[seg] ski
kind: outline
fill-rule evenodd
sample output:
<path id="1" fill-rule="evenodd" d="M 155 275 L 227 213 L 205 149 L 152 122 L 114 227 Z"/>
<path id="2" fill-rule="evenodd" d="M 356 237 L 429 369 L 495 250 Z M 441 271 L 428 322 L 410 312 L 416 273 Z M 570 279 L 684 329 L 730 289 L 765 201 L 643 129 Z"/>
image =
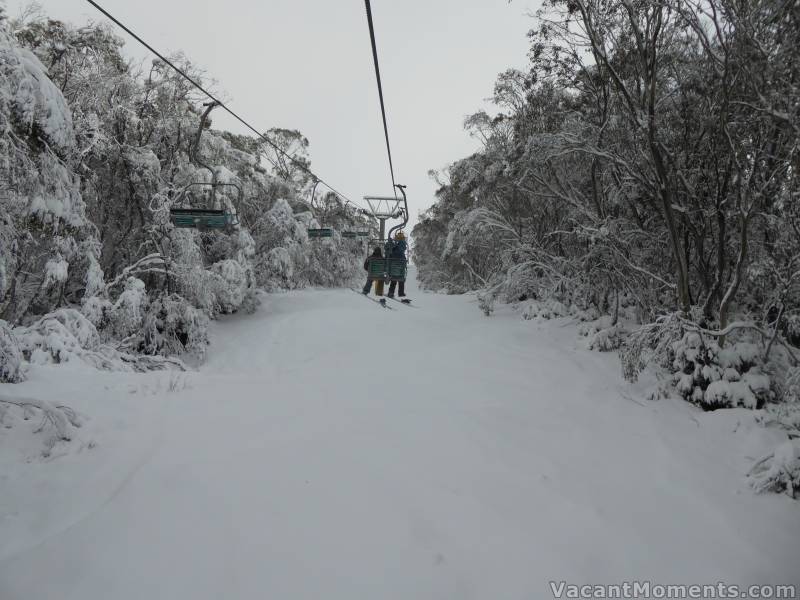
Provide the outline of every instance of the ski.
<path id="1" fill-rule="evenodd" d="M 360 294 L 365 296 L 368 300 L 372 301 L 378 304 L 384 308 L 390 310 L 394 310 L 393 307 L 389 306 L 386 302 L 386 298 L 379 298 L 381 299 L 371 297 L 367 295 L 362 294 Z"/>
<path id="2" fill-rule="evenodd" d="M 385 297 L 383 297 L 380 299 L 372 297 L 361 292 L 356 290 L 351 290 L 355 293 L 366 298 L 367 299 L 378 304 L 384 308 L 391 310 L 395 310 L 390 306 L 387 305 Z"/>
<path id="3" fill-rule="evenodd" d="M 415 305 L 413 305 L 411 299 L 405 298 L 400 299 L 386 296 L 388 297 L 387 298 L 391 300 L 412 308 L 420 308 L 419 306 Z"/>

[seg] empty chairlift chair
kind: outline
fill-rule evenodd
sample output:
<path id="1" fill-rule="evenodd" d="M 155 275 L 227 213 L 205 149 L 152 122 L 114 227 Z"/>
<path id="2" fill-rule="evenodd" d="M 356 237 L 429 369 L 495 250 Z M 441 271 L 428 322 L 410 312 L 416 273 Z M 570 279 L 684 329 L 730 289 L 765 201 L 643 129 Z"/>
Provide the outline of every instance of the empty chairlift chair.
<path id="1" fill-rule="evenodd" d="M 370 236 L 368 231 L 342 231 L 342 237 L 348 239 L 367 238 Z"/>
<path id="2" fill-rule="evenodd" d="M 231 231 L 239 224 L 238 213 L 242 203 L 243 191 L 239 185 L 232 183 L 220 183 L 216 181 L 216 171 L 210 166 L 202 161 L 199 155 L 199 148 L 201 137 L 211 111 L 220 104 L 216 101 L 204 104 L 205 108 L 194 141 L 189 150 L 189 158 L 192 163 L 209 171 L 212 182 L 192 182 L 183 188 L 170 209 L 170 220 L 175 227 L 205 230 L 218 230 Z M 218 190 L 233 188 L 237 191 L 235 202 L 228 202 L 223 199 L 218 202 L 217 195 Z M 196 194 L 197 188 L 204 190 L 200 194 Z"/>
<path id="3" fill-rule="evenodd" d="M 307 230 L 308 237 L 312 239 L 329 238 L 333 237 L 333 228 L 311 228 Z"/>
<path id="4" fill-rule="evenodd" d="M 222 230 L 229 231 L 235 228 L 239 223 L 237 206 L 231 207 L 215 207 L 216 201 L 216 189 L 222 187 L 231 187 L 237 190 L 237 205 L 241 205 L 242 190 L 240 186 L 230 183 L 215 183 L 211 184 L 195 182 L 188 185 L 183 189 L 176 202 L 177 206 L 173 206 L 170 210 L 170 220 L 175 227 L 182 228 L 193 228 L 201 230 Z M 211 198 L 204 202 L 205 206 L 199 206 L 191 191 L 194 187 L 207 186 L 211 188 L 211 194 L 205 194 Z"/>

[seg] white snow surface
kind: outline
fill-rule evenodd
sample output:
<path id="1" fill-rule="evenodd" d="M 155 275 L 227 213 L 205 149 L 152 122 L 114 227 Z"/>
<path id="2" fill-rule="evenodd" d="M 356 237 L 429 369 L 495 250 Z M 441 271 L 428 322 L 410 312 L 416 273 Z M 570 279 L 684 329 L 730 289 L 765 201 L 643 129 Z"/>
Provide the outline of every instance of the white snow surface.
<path id="1" fill-rule="evenodd" d="M 0 386 L 0 392 L 70 405 L 85 417 L 74 441 L 57 445 L 47 460 L 38 456 L 41 434 L 30 435 L 36 424 L 17 420 L 9 430 L 0 426 L 0 596 L 1 600 L 354 599 L 515 599 L 551 597 L 549 580 L 597 584 L 649 579 L 657 583 L 800 584 L 800 504 L 784 495 L 754 495 L 743 476 L 754 460 L 774 449 L 781 434 L 756 425 L 753 411 L 738 409 L 704 413 L 680 400 L 645 401 L 643 388 L 622 383 L 616 357 L 584 350 L 570 321 L 524 321 L 506 307 L 487 319 L 477 310 L 474 297 L 423 294 L 409 285 L 419 311 L 394 304 L 391 312 L 347 290 L 308 290 L 266 295 L 258 313 L 223 318 L 215 324 L 208 362 L 197 373 L 140 375 L 89 370 L 81 363 L 31 366 L 27 383 Z"/>

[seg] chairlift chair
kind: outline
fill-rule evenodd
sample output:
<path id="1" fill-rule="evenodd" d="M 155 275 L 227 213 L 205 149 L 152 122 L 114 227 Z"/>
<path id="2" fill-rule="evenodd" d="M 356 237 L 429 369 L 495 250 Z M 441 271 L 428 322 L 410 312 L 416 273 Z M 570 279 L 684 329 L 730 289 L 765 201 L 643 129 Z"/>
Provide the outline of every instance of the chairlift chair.
<path id="1" fill-rule="evenodd" d="M 170 207 L 170 219 L 173 225 L 178 228 L 193 228 L 201 230 L 221 230 L 230 231 L 239 225 L 238 211 L 242 201 L 243 191 L 239 184 L 229 183 L 216 183 L 194 182 L 184 187 L 180 194 L 177 202 L 180 204 L 185 203 L 186 199 L 190 195 L 190 189 L 195 187 L 206 186 L 212 187 L 209 202 L 212 206 L 199 207 L 201 206 Z M 219 208 L 214 206 L 216 188 L 231 187 L 237 190 L 237 199 L 235 206 Z"/>
<path id="2" fill-rule="evenodd" d="M 238 213 L 241 207 L 243 196 L 243 189 L 236 183 L 220 183 L 216 181 L 216 171 L 210 166 L 202 161 L 198 153 L 201 137 L 211 111 L 220 104 L 216 101 L 203 104 L 206 108 L 201 117 L 200 123 L 193 143 L 189 149 L 189 158 L 192 163 L 208 170 L 211 176 L 211 182 L 192 182 L 185 186 L 179 194 L 176 202 L 179 206 L 170 206 L 170 220 L 175 227 L 186 228 L 221 230 L 229 231 L 239 225 Z M 237 190 L 237 199 L 233 206 L 217 202 L 216 193 L 219 188 L 233 188 Z M 205 202 L 206 206 L 197 206 L 195 202 L 187 202 L 187 198 L 192 196 L 190 189 L 204 186 L 208 186 L 208 198 Z"/>
<path id="3" fill-rule="evenodd" d="M 333 228 L 309 228 L 307 231 L 308 236 L 310 239 L 329 238 L 333 238 Z"/>
<path id="4" fill-rule="evenodd" d="M 359 238 L 369 238 L 369 231 L 343 231 L 341 234 L 343 238 L 348 238 L 352 239 Z"/>
<path id="5" fill-rule="evenodd" d="M 408 221 L 408 207 L 405 186 L 397 184 L 396 188 L 402 192 L 402 199 L 394 197 L 364 196 L 373 214 L 381 223 L 381 236 L 384 231 L 385 221 L 390 218 L 403 218 L 402 223 L 396 225 L 390 229 L 385 239 L 370 239 L 370 247 L 379 247 L 385 251 L 393 237 L 394 232 L 405 227 Z M 403 258 L 381 257 L 383 258 L 369 257 L 368 280 L 373 281 L 405 282 L 407 274 L 407 260 Z"/>
<path id="6" fill-rule="evenodd" d="M 371 281 L 391 281 L 403 282 L 406 280 L 407 270 L 407 261 L 402 258 L 384 258 L 370 257 L 368 263 L 368 279 Z"/>

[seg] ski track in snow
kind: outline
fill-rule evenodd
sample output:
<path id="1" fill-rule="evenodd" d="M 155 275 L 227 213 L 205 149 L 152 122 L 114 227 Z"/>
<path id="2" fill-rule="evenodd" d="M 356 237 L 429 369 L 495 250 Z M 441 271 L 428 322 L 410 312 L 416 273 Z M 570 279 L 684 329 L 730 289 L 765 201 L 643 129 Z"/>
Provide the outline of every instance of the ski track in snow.
<path id="1" fill-rule="evenodd" d="M 14 429 L 0 432 L 0 600 L 117 600 L 162 599 L 544 598 L 551 597 L 548 580 L 603 584 L 649 579 L 659 583 L 800 583 L 800 505 L 783 496 L 754 496 L 743 477 L 750 459 L 769 449 L 777 434 L 756 426 L 748 410 L 702 413 L 679 401 L 645 401 L 640 387 L 623 384 L 616 357 L 580 349 L 575 329 L 560 322 L 526 323 L 506 308 L 490 319 L 481 316 L 472 297 L 422 294 L 410 284 L 410 297 L 423 300 L 421 310 L 383 310 L 344 290 L 309 290 L 270 295 L 256 314 L 228 317 L 216 324 L 207 362 L 182 391 L 168 393 L 163 374 L 140 375 L 100 373 L 74 366 L 33 369 L 31 381 L 14 387 L 22 395 L 58 396 L 91 418 L 78 434 L 98 446 L 48 461 L 24 461 Z"/>

